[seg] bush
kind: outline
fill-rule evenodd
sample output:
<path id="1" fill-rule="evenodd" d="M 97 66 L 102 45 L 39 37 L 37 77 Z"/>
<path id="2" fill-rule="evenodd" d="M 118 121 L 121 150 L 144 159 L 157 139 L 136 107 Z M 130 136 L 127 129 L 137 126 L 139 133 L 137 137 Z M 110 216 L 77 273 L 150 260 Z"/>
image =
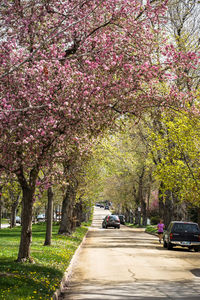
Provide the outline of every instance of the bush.
<path id="1" fill-rule="evenodd" d="M 157 225 L 159 223 L 160 219 L 160 217 L 158 216 L 154 216 L 150 218 L 151 224 L 153 225 Z"/>
<path id="2" fill-rule="evenodd" d="M 156 234 L 157 232 L 157 226 L 155 225 L 148 225 L 146 228 L 145 232 L 153 234 Z"/>

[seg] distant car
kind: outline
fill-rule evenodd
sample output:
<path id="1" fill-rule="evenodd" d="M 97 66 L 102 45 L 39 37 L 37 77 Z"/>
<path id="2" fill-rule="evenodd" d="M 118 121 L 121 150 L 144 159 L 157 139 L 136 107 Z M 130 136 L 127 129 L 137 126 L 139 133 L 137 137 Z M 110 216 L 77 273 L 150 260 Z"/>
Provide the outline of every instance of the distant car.
<path id="1" fill-rule="evenodd" d="M 197 253 L 200 249 L 200 231 L 199 227 L 197 223 L 190 222 L 176 221 L 172 221 L 169 225 L 163 236 L 163 246 L 168 249 L 171 250 L 171 249 L 176 246 L 187 247 L 190 249 L 194 249 Z"/>
<path id="2" fill-rule="evenodd" d="M 120 224 L 123 224 L 124 226 L 125 222 L 125 216 L 123 215 L 118 215 L 120 220 Z"/>
<path id="3" fill-rule="evenodd" d="M 107 215 L 104 219 L 102 223 L 102 228 L 106 228 L 111 227 L 118 228 L 119 230 L 120 226 L 120 220 L 118 216 L 116 215 Z"/>
<path id="4" fill-rule="evenodd" d="M 100 207 L 100 204 L 98 203 L 96 203 L 96 207 Z"/>
<path id="5" fill-rule="evenodd" d="M 102 204 L 100 204 L 100 208 L 104 208 L 104 205 Z"/>
<path id="6" fill-rule="evenodd" d="M 105 205 L 104 209 L 107 210 L 109 210 L 109 206 L 107 205 Z"/>
<path id="7" fill-rule="evenodd" d="M 16 217 L 16 223 L 21 224 L 21 217 L 17 216 Z"/>
<path id="8" fill-rule="evenodd" d="M 38 222 L 45 221 L 45 214 L 40 214 L 37 216 L 37 220 Z"/>

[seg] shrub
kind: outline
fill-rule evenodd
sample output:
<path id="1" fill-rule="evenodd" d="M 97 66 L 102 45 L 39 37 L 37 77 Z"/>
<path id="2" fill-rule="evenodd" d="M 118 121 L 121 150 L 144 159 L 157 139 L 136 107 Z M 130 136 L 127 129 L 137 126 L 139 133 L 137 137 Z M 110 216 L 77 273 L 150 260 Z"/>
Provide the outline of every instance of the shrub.
<path id="1" fill-rule="evenodd" d="M 155 225 L 159 223 L 160 219 L 160 217 L 158 216 L 154 216 L 150 218 L 152 226 L 153 225 Z"/>

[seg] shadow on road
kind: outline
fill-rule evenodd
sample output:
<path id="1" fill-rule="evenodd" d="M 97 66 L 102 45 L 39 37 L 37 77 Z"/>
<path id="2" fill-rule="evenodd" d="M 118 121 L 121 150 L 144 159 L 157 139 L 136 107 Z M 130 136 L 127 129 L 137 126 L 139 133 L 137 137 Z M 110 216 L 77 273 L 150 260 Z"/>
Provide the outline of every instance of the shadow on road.
<path id="1" fill-rule="evenodd" d="M 97 281 L 93 280 L 93 281 L 82 282 L 81 287 L 77 284 L 73 284 L 67 292 L 67 288 L 62 296 L 58 299 L 89 300 L 95 300 L 99 299 L 108 300 L 124 300 L 128 299 L 147 300 L 185 300 L 199 300 L 199 296 L 193 294 L 190 287 L 190 283 L 186 282 L 174 282 L 172 283 L 159 281 L 157 282 L 147 282 L 139 283 L 141 282 L 120 284 L 116 285 L 111 282 L 108 284 L 102 285 Z"/>
<path id="2" fill-rule="evenodd" d="M 134 236 L 134 231 L 131 232 L 133 233 L 130 237 L 130 230 L 124 230 L 120 232 L 120 230 L 114 229 L 103 229 L 105 230 L 92 231 L 92 230 L 88 232 L 87 237 L 89 239 L 98 238 L 98 244 L 94 243 L 96 242 L 84 244 L 82 248 L 134 248 L 136 249 L 141 248 L 152 249 L 156 249 L 160 251 L 166 251 L 168 250 L 162 246 L 164 245 L 158 243 L 158 240 L 153 236 L 146 234 L 138 235 L 136 231 Z M 193 252 L 193 250 L 189 250 L 188 248 L 176 247 L 169 251 L 176 252 Z"/>
<path id="3" fill-rule="evenodd" d="M 200 277 L 200 269 L 192 269 L 191 272 L 194 276 L 199 277 Z M 200 295 L 199 298 L 200 300 Z"/>

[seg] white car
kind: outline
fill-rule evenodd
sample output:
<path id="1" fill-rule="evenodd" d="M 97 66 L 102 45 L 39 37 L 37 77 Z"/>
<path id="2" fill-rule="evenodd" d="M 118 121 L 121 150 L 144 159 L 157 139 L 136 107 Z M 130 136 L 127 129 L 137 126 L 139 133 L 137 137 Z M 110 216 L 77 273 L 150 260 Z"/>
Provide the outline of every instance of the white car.
<path id="1" fill-rule="evenodd" d="M 37 221 L 40 222 L 41 221 L 45 221 L 45 214 L 39 214 L 37 217 Z"/>
<path id="2" fill-rule="evenodd" d="M 21 217 L 17 216 L 16 217 L 16 223 L 22 224 L 21 223 Z"/>

